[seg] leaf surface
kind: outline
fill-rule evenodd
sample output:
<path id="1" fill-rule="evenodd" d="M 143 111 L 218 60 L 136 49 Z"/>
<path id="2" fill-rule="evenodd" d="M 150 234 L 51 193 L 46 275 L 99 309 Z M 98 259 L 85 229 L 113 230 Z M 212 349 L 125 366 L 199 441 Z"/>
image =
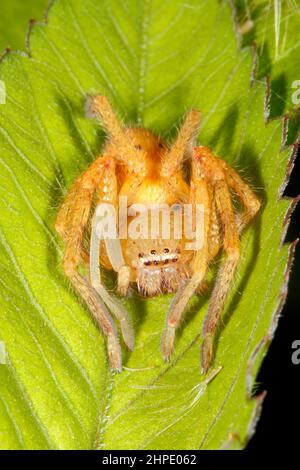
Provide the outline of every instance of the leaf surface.
<path id="1" fill-rule="evenodd" d="M 28 27 L 29 18 L 42 18 L 45 9 L 47 5 L 47 0 L 5 0 L 1 2 L 0 27 L 0 49 L 1 51 L 6 47 L 16 48 L 21 50 L 25 50 L 25 38 Z"/>
<path id="2" fill-rule="evenodd" d="M 241 36 L 241 42 L 245 45 L 256 42 L 259 59 L 258 63 L 259 77 L 270 76 L 273 95 L 271 114 L 275 116 L 281 115 L 285 112 L 299 110 L 300 104 L 300 66 L 299 62 L 300 48 L 300 0 L 250 0 L 234 0 L 233 4 L 239 25 L 243 29 L 243 25 L 253 25 L 247 32 Z M 294 125 L 299 129 L 299 115 Z"/>
<path id="3" fill-rule="evenodd" d="M 253 62 L 250 49 L 238 50 L 229 5 L 215 0 L 151 0 L 101 1 L 57 0 L 50 10 L 47 24 L 35 25 L 31 33 L 30 57 L 14 53 L 5 56 L 1 65 L 1 78 L 7 85 L 7 104 L 0 106 L 1 191 L 0 206 L 0 261 L 1 307 L 0 336 L 7 350 L 8 364 L 0 366 L 0 448 L 93 449 L 212 449 L 243 446 L 253 431 L 262 398 L 250 398 L 253 382 L 269 341 L 273 334 L 286 291 L 291 248 L 281 244 L 283 225 L 291 202 L 279 198 L 292 149 L 283 147 L 281 120 L 265 123 L 267 98 L 263 83 L 250 84 Z M 199 140 L 231 164 L 252 184 L 263 204 L 260 216 L 242 237 L 241 259 L 234 286 L 228 300 L 211 379 L 206 381 L 199 373 L 199 345 L 202 324 L 210 296 L 194 298 L 176 341 L 176 349 L 170 364 L 163 363 L 160 354 L 160 339 L 170 295 L 144 300 L 135 295 L 126 301 L 135 325 L 137 343 L 133 353 L 124 353 L 125 370 L 116 376 L 108 368 L 103 338 L 84 307 L 68 286 L 61 269 L 62 248 L 52 228 L 55 215 L 68 187 L 101 151 L 103 133 L 97 124 L 84 118 L 83 105 L 86 92 L 107 94 L 126 123 L 138 123 L 168 138 L 172 138 L 183 115 L 192 106 L 201 109 L 203 117 Z"/>

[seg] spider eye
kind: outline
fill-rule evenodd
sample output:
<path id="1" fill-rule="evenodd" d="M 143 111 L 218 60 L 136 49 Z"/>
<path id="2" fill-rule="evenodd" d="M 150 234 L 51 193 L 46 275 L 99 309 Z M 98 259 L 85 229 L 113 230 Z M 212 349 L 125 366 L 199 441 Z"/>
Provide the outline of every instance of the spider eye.
<path id="1" fill-rule="evenodd" d="M 164 147 L 164 146 L 160 141 L 159 146 L 159 148 L 163 149 Z"/>
<path id="2" fill-rule="evenodd" d="M 142 146 L 139 144 L 138 144 L 134 145 L 134 147 L 135 149 L 140 151 L 141 149 L 142 151 Z"/>

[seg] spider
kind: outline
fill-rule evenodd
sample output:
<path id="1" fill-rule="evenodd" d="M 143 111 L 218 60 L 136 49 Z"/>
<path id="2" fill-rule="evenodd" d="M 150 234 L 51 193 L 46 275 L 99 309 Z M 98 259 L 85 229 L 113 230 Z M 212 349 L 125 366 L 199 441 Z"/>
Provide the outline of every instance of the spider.
<path id="1" fill-rule="evenodd" d="M 119 323 L 125 345 L 131 351 L 134 346 L 134 334 L 128 313 L 120 300 L 109 292 L 101 280 L 100 266 L 115 271 L 117 275 L 117 291 L 122 296 L 127 296 L 131 283 L 136 283 L 138 290 L 145 296 L 152 296 L 167 292 L 175 292 L 166 317 L 166 324 L 162 335 L 161 350 L 163 358 L 168 362 L 174 348 L 175 334 L 191 297 L 205 288 L 207 284 L 205 279 L 210 262 L 223 250 L 225 255 L 218 272 L 204 323 L 200 357 L 203 373 L 207 372 L 213 360 L 214 336 L 219 324 L 225 301 L 231 285 L 240 255 L 240 233 L 259 210 L 260 202 L 250 188 L 226 162 L 214 155 L 207 146 L 194 146 L 200 122 L 200 112 L 194 108 L 188 112 L 173 144 L 170 148 L 162 139 L 144 128 L 124 127 L 114 112 L 107 98 L 99 95 L 88 98 L 87 111 L 94 117 L 100 118 L 108 134 L 103 152 L 75 182 L 71 187 L 58 213 L 55 227 L 65 243 L 63 269 L 75 289 L 84 300 L 106 337 L 108 357 L 112 368 L 117 371 L 122 371 L 122 355 L 116 327 L 111 314 Z M 187 251 L 184 239 L 156 237 L 140 238 L 101 238 L 97 230 L 97 209 L 104 201 L 117 209 L 120 196 L 127 196 L 127 206 L 138 204 L 150 206 L 154 203 L 181 206 L 187 202 L 193 207 L 200 203 L 203 208 L 203 240 L 201 246 Z M 232 201 L 232 194 L 237 195 L 240 203 L 238 207 Z M 82 273 L 82 266 L 88 266 L 88 276 Z M 89 239 L 88 248 L 85 243 L 87 231 Z M 134 216 L 128 214 L 128 220 L 134 220 Z M 194 227 L 196 215 L 192 215 Z"/>

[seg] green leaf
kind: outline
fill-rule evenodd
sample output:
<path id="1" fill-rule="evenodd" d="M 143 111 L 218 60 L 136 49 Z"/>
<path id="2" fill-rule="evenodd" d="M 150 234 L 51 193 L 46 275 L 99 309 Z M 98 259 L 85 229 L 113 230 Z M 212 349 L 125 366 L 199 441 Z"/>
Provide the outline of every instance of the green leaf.
<path id="1" fill-rule="evenodd" d="M 47 0 L 22 0 L 21 2 L 18 0 L 5 0 L 1 2 L 0 17 L 0 52 L 6 47 L 11 47 L 15 49 L 25 49 L 25 38 L 28 27 L 29 19 L 33 17 L 37 19 L 42 17 L 48 2 Z"/>
<path id="2" fill-rule="evenodd" d="M 282 244 L 282 231 L 291 202 L 278 198 L 288 175 L 286 168 L 293 149 L 282 146 L 282 122 L 272 121 L 265 125 L 265 86 L 259 83 L 250 84 L 252 57 L 249 49 L 238 51 L 228 4 L 213 0 L 127 0 L 123 2 L 116 0 L 57 0 L 51 8 L 47 24 L 36 25 L 31 34 L 30 57 L 15 53 L 6 55 L 1 65 L 1 78 L 6 83 L 7 103 L 0 106 L 1 190 L 0 270 L 1 292 L 0 335 L 7 352 L 7 365 L 0 365 L 0 448 L 109 449 L 212 449 L 244 446 L 254 429 L 263 397 L 251 398 L 251 391 L 259 367 L 275 328 L 285 295 L 292 248 Z M 97 124 L 84 118 L 83 104 L 86 93 L 105 93 L 127 123 L 139 123 L 167 137 L 173 136 L 175 127 L 190 106 L 201 108 L 203 118 L 199 141 L 227 160 L 252 184 L 263 203 L 260 216 L 242 237 L 242 255 L 234 287 L 228 300 L 214 364 L 207 381 L 199 372 L 199 347 L 201 327 L 210 296 L 194 298 L 184 324 L 177 337 L 176 350 L 169 364 L 163 363 L 160 354 L 160 339 L 170 295 L 144 300 L 135 296 L 126 302 L 133 318 L 137 337 L 134 353 L 124 353 L 124 371 L 116 376 L 108 368 L 103 338 L 86 310 L 70 289 L 61 269 L 62 249 L 54 233 L 53 221 L 66 189 L 101 151 L 104 137 Z"/>
<path id="3" fill-rule="evenodd" d="M 298 0 L 253 0 L 249 2 L 245 0 L 234 0 L 233 4 L 235 7 L 238 21 L 240 26 L 253 24 L 251 29 L 243 35 L 242 44 L 249 44 L 254 41 L 257 43 L 257 47 L 259 58 L 259 76 L 263 77 L 267 75 L 271 76 L 271 85 L 274 97 L 272 105 L 272 115 L 278 116 L 289 110 L 294 110 L 299 109 L 299 82 L 296 83 L 300 76 L 300 65 L 299 61 L 300 49 L 300 5 Z"/>

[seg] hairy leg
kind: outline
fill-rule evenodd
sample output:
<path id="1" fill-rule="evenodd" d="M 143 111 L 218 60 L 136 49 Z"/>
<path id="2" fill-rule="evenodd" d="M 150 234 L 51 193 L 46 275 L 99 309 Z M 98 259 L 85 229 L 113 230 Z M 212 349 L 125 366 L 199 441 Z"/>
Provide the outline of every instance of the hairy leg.
<path id="1" fill-rule="evenodd" d="M 162 343 L 161 347 L 163 356 L 165 360 L 169 360 L 174 347 L 174 343 L 176 330 L 180 324 L 186 307 L 188 302 L 199 286 L 203 283 L 207 268 L 208 252 L 208 236 L 210 224 L 210 218 L 211 196 L 201 169 L 201 162 L 195 158 L 192 165 L 191 196 L 190 200 L 195 210 L 196 204 L 202 204 L 203 208 L 203 239 L 202 247 L 196 250 L 193 269 L 193 275 L 186 285 L 181 288 L 176 294 L 170 306 L 166 320 L 166 326 L 162 338 Z M 194 217 L 193 224 L 195 229 L 195 217 Z"/>
<path id="2" fill-rule="evenodd" d="M 93 219 L 92 226 L 90 246 L 90 280 L 92 285 L 116 318 L 120 323 L 123 338 L 128 349 L 132 350 L 134 346 L 134 333 L 128 313 L 122 303 L 112 296 L 106 289 L 101 280 L 101 276 L 99 264 L 100 254 L 100 240 L 97 233 L 97 226 L 98 220 L 96 211 Z M 122 268 L 119 268 L 119 273 L 120 271 Z"/>
<path id="3" fill-rule="evenodd" d="M 100 297 L 85 278 L 79 274 L 76 268 L 74 268 L 73 274 L 69 274 L 68 276 L 75 289 L 84 300 L 97 322 L 107 340 L 107 349 L 109 361 L 112 368 L 120 373 L 122 369 L 122 356 L 120 344 L 118 339 L 116 327 L 106 307 Z"/>
<path id="4" fill-rule="evenodd" d="M 225 177 L 228 184 L 230 188 L 237 194 L 241 201 L 244 207 L 244 209 L 238 216 L 237 222 L 239 234 L 244 228 L 256 214 L 261 206 L 260 202 L 249 186 L 242 179 L 224 160 L 219 160 L 224 170 Z"/>
<path id="5" fill-rule="evenodd" d="M 211 363 L 213 355 L 213 339 L 219 323 L 226 299 L 232 282 L 239 258 L 240 247 L 239 234 L 243 229 L 255 215 L 259 209 L 260 205 L 259 201 L 251 189 L 233 169 L 223 160 L 214 156 L 209 148 L 205 147 L 198 147 L 196 150 L 202 163 L 210 182 L 209 186 L 213 188 L 214 192 L 214 200 L 219 221 L 216 225 L 221 225 L 223 233 L 223 245 L 226 255 L 225 261 L 221 265 L 213 291 L 203 330 L 204 338 L 201 350 L 201 360 L 203 371 L 207 371 Z M 238 215 L 235 214 L 231 200 L 230 190 L 234 191 L 240 199 L 244 208 Z M 214 236 L 211 231 L 209 237 Z"/>
<path id="6" fill-rule="evenodd" d="M 55 224 L 55 228 L 64 241 L 68 248 L 68 257 L 65 258 L 68 265 L 68 259 L 72 258 L 77 265 L 80 261 L 83 235 L 89 217 L 94 195 L 103 173 L 103 169 L 105 162 L 105 157 L 98 157 L 82 175 L 80 175 L 70 189 L 58 213 Z"/>
<path id="7" fill-rule="evenodd" d="M 123 284 L 122 287 L 127 291 L 128 285 L 124 285 L 126 278 L 126 273 L 128 273 L 127 279 L 129 285 L 129 269 L 125 264 L 122 253 L 120 241 L 117 237 L 117 223 L 116 219 L 117 199 L 117 180 L 115 172 L 115 165 L 113 160 L 108 160 L 103 170 L 102 180 L 102 184 L 98 191 L 98 197 L 97 204 L 92 222 L 90 245 L 90 280 L 92 285 L 114 316 L 119 321 L 124 341 L 127 347 L 132 350 L 134 346 L 134 333 L 128 313 L 122 303 L 115 298 L 110 294 L 102 283 L 99 263 L 100 257 L 101 234 L 98 233 L 103 219 L 101 204 L 105 203 L 106 211 L 111 210 L 110 216 L 112 220 L 116 232 L 115 237 L 111 239 L 107 238 L 104 239 L 107 255 L 115 272 L 117 272 L 120 286 L 120 277 Z"/>
<path id="8" fill-rule="evenodd" d="M 213 355 L 213 338 L 219 323 L 226 299 L 232 282 L 239 258 L 239 248 L 240 244 L 238 234 L 235 215 L 233 210 L 229 191 L 225 179 L 217 182 L 214 189 L 215 193 L 215 198 L 221 221 L 223 228 L 223 243 L 226 254 L 226 258 L 219 271 L 212 295 L 208 311 L 204 323 L 203 333 L 204 337 L 201 349 L 201 360 L 203 372 L 206 373 L 211 363 Z"/>
<path id="9" fill-rule="evenodd" d="M 161 172 L 163 177 L 169 178 L 175 175 L 181 171 L 182 164 L 187 155 L 187 153 L 191 154 L 192 147 L 196 138 L 197 133 L 199 128 L 201 116 L 199 111 L 195 109 L 191 109 L 187 114 L 176 139 L 170 150 L 165 157 L 162 162 L 162 168 Z"/>
<path id="10" fill-rule="evenodd" d="M 78 178 L 70 190 L 65 201 L 58 214 L 55 226 L 56 230 L 62 237 L 65 242 L 64 269 L 65 273 L 75 289 L 81 296 L 96 320 L 107 339 L 108 356 L 112 367 L 117 370 L 121 370 L 121 351 L 115 326 L 111 317 L 100 297 L 85 278 L 79 274 L 78 269 L 82 255 L 82 244 L 84 235 L 84 231 L 89 218 L 94 195 L 103 175 L 103 170 L 105 163 L 105 158 L 100 157 Z"/>

